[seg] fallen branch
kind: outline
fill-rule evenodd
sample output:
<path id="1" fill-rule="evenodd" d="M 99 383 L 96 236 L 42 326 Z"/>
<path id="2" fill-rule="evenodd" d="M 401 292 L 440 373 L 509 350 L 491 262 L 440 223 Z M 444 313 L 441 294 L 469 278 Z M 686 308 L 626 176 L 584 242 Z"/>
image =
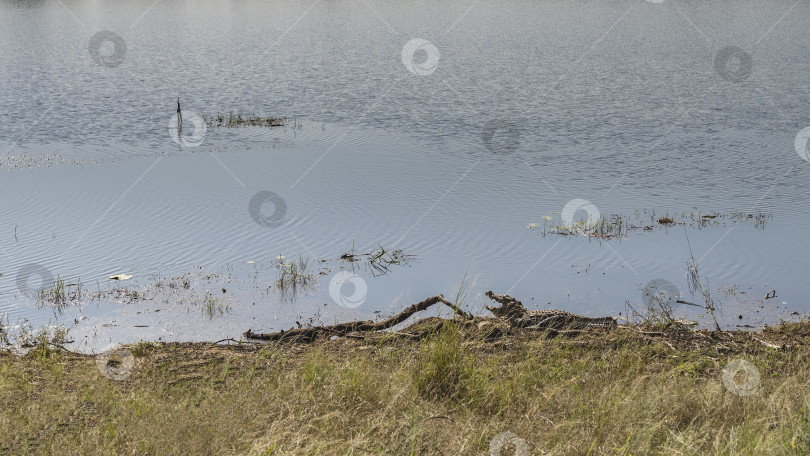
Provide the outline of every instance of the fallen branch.
<path id="1" fill-rule="evenodd" d="M 373 322 L 369 320 L 361 321 L 355 321 L 328 326 L 316 326 L 264 334 L 254 333 L 250 329 L 243 334 L 246 339 L 273 341 L 285 341 L 292 340 L 302 342 L 312 342 L 320 336 L 344 336 L 357 332 L 372 332 L 390 328 L 404 321 L 417 312 L 423 311 L 436 304 L 442 303 L 453 309 L 455 313 L 465 318 L 472 319 L 472 315 L 462 310 L 457 306 L 439 294 L 412 305 L 393 317 L 377 322 Z"/>
<path id="2" fill-rule="evenodd" d="M 785 346 L 776 345 L 757 338 L 752 335 L 751 338 L 756 341 L 769 348 L 779 350 L 783 348 Z"/>

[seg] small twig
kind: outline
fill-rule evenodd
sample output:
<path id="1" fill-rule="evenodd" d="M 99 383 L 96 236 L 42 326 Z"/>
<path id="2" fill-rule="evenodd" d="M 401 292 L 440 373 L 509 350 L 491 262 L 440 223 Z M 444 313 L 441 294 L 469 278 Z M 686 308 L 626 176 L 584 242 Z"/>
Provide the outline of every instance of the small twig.
<path id="1" fill-rule="evenodd" d="M 416 334 L 409 333 L 397 331 L 398 332 L 394 332 L 386 333 L 387 335 L 391 335 L 402 336 L 412 338 L 419 338 L 420 336 Z"/>
<path id="2" fill-rule="evenodd" d="M 225 338 L 227 339 L 222 339 L 211 343 L 214 345 L 216 345 L 222 342 L 228 341 L 237 342 L 237 343 L 240 342 L 232 338 Z"/>
<path id="3" fill-rule="evenodd" d="M 537 415 L 541 418 L 545 420 L 550 424 L 553 426 L 555 426 L 554 422 L 548 418 L 542 415 Z"/>
<path id="4" fill-rule="evenodd" d="M 67 352 L 71 352 L 67 348 L 62 345 L 52 342 L 47 342 L 48 344 L 59 348 Z M 69 341 L 66 343 L 73 343 L 73 341 Z"/>
<path id="5" fill-rule="evenodd" d="M 663 332 L 655 331 L 656 332 L 650 331 L 644 331 L 636 327 L 630 327 L 635 331 L 642 334 L 649 335 L 666 336 L 667 334 Z"/>

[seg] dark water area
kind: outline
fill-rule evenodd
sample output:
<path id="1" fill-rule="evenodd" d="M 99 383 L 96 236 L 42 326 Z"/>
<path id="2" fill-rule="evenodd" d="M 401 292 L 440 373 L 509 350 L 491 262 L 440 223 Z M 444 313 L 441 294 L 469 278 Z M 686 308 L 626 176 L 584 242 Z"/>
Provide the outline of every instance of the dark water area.
<path id="1" fill-rule="evenodd" d="M 161 1 L 112 2 L 0 1 L 0 314 L 8 332 L 68 327 L 73 349 L 88 351 L 137 340 L 216 340 L 239 337 L 244 330 L 275 331 L 303 324 L 382 317 L 439 292 L 453 297 L 464 277 L 470 288 L 464 307 L 485 315 L 486 290 L 512 294 L 532 309 L 557 308 L 593 316 L 626 316 L 626 301 L 641 309 L 646 284 L 668 282 L 689 302 L 701 299 L 688 291 L 687 263 L 693 255 L 721 307 L 722 328 L 753 327 L 799 317 L 809 310 L 806 280 L 810 214 L 808 139 L 810 122 L 810 38 L 805 25 L 810 5 L 791 2 L 457 2 L 429 4 L 388 1 L 351 2 Z M 609 239 L 542 231 L 594 214 L 623 216 L 649 226 Z M 220 112 L 292 118 L 284 127 L 207 128 L 198 119 Z M 366 261 L 339 261 L 346 252 L 371 253 L 381 247 L 413 255 L 382 274 Z M 83 291 L 60 310 L 36 299 L 59 278 Z M 312 278 L 293 293 L 276 283 L 290 261 L 305 261 Z M 702 219 L 702 214 L 721 214 L 709 223 L 657 224 L 657 218 Z M 734 220 L 730 213 L 763 214 L 765 224 Z M 681 305 L 677 314 L 709 324 L 697 309 Z M 183 131 L 178 137 L 175 116 L 178 97 L 183 108 Z M 132 275 L 127 281 L 109 280 L 115 274 Z"/>

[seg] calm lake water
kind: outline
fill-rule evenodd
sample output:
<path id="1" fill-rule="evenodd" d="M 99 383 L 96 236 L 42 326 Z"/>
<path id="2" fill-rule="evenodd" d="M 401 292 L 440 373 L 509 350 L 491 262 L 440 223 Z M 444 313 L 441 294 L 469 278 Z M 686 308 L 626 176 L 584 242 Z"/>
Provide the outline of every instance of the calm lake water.
<path id="1" fill-rule="evenodd" d="M 722 327 L 759 326 L 808 312 L 807 259 L 810 248 L 810 162 L 802 130 L 810 125 L 810 38 L 806 26 L 810 5 L 796 2 L 582 2 L 220 1 L 95 2 L 0 1 L 0 259 L 0 310 L 9 329 L 66 326 L 76 350 L 98 350 L 110 344 L 143 340 L 216 340 L 239 337 L 244 330 L 274 331 L 302 324 L 386 316 L 434 294 L 454 296 L 465 274 L 470 289 L 464 306 L 483 315 L 484 290 L 513 294 L 531 308 L 558 308 L 589 315 L 626 315 L 626 303 L 643 308 L 642 289 L 652 281 L 671 283 L 688 302 L 701 299 L 689 293 L 686 270 L 691 250 L 722 309 Z M 656 228 L 606 240 L 541 232 L 566 222 L 563 208 L 575 199 L 576 218 L 617 213 Z M 281 128 L 193 128 L 194 116 L 234 112 L 296 119 Z M 657 225 L 656 217 L 739 211 L 767 214 L 765 227 L 720 216 L 709 227 Z M 60 311 L 37 303 L 35 293 L 58 277 L 83 286 L 81 298 Z M 344 252 L 369 253 L 381 246 L 413 255 L 382 276 L 365 262 L 339 262 Z M 306 261 L 316 278 L 293 294 L 276 285 L 279 257 Z M 179 96 L 185 121 L 181 141 L 170 127 Z M 681 305 L 678 315 L 699 318 L 695 309 Z M 133 275 L 122 283 L 107 279 L 111 274 Z"/>

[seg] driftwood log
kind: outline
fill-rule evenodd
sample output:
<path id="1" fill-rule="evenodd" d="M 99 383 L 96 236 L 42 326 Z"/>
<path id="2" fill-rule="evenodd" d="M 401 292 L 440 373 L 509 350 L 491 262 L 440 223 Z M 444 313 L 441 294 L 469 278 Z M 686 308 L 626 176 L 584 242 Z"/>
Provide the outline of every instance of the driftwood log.
<path id="1" fill-rule="evenodd" d="M 250 329 L 243 334 L 246 339 L 270 341 L 287 341 L 310 342 L 321 336 L 344 336 L 356 332 L 372 332 L 390 328 L 404 321 L 417 312 L 423 311 L 436 304 L 441 303 L 453 309 L 456 314 L 468 319 L 473 319 L 472 315 L 462 310 L 457 306 L 439 294 L 412 305 L 393 317 L 377 322 L 373 322 L 369 320 L 350 322 L 328 326 L 316 326 L 264 334 L 254 333 Z"/>

